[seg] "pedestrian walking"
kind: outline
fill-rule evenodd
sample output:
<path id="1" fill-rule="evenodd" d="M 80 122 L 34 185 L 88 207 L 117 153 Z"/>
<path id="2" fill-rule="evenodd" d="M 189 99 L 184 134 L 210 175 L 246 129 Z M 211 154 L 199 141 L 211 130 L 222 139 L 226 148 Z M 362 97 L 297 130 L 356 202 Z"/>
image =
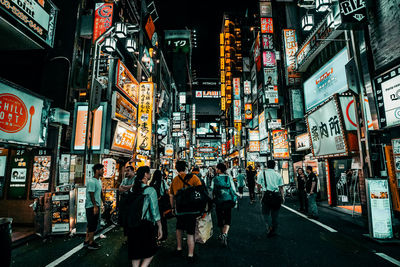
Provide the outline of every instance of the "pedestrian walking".
<path id="1" fill-rule="evenodd" d="M 307 175 L 308 173 L 306 184 L 306 190 L 308 201 L 308 205 L 309 217 L 313 219 L 318 219 L 318 210 L 316 202 L 317 192 L 318 183 L 318 179 L 312 169 L 312 166 L 307 166 L 306 169 Z"/>
<path id="2" fill-rule="evenodd" d="M 246 171 L 247 181 L 247 183 L 249 191 L 250 199 L 250 203 L 253 204 L 255 200 L 255 179 L 256 173 L 253 169 L 252 165 L 249 165 Z"/>
<path id="3" fill-rule="evenodd" d="M 132 190 L 130 200 L 134 199 L 130 204 L 130 213 L 132 225 L 129 226 L 128 235 L 128 257 L 132 262 L 132 267 L 144 267 L 149 266 L 158 249 L 157 240 L 161 239 L 163 234 L 158 204 L 157 193 L 153 187 L 147 186 L 151 176 L 150 173 L 150 168 L 147 166 L 138 167 L 136 178 Z"/>
<path id="4" fill-rule="evenodd" d="M 152 181 L 151 179 L 150 186 L 151 186 L 156 190 L 157 194 L 159 210 L 161 218 L 161 223 L 162 227 L 163 235 L 160 241 L 164 241 L 167 239 L 168 233 L 167 220 L 163 214 L 166 209 L 168 209 L 169 199 L 168 187 L 165 180 L 162 176 L 162 172 L 160 170 L 156 170 L 153 174 Z"/>
<path id="5" fill-rule="evenodd" d="M 99 210 L 101 206 L 101 201 L 104 200 L 102 193 L 102 185 L 101 178 L 104 173 L 103 164 L 94 164 L 93 169 L 94 177 L 88 177 L 86 183 L 86 200 L 85 204 L 87 221 L 87 228 L 86 237 L 84 242 L 84 246 L 91 250 L 96 250 L 100 248 L 100 245 L 94 241 L 94 234 L 97 230 L 99 219 Z"/>
<path id="6" fill-rule="evenodd" d="M 207 186 L 209 187 L 211 184 L 211 182 L 216 175 L 216 172 L 214 168 L 213 167 L 209 167 L 208 169 L 207 178 Z"/>
<path id="7" fill-rule="evenodd" d="M 245 177 L 243 173 L 242 175 L 242 171 L 240 168 L 238 171 L 237 181 L 238 185 L 238 191 L 241 199 L 242 197 L 243 199 L 243 192 L 245 184 Z"/>
<path id="8" fill-rule="evenodd" d="M 298 168 L 297 171 L 297 176 L 296 178 L 297 184 L 298 198 L 300 207 L 299 211 L 302 212 L 308 212 L 308 205 L 307 196 L 305 188 L 306 180 L 306 176 L 304 172 L 303 168 Z"/>
<path id="9" fill-rule="evenodd" d="M 124 236 L 127 236 L 128 232 L 126 231 L 128 231 L 127 227 L 123 223 L 125 220 L 124 216 L 128 215 L 127 214 L 127 209 L 126 198 L 129 191 L 132 187 L 134 183 L 135 179 L 135 174 L 133 166 L 129 165 L 125 167 L 125 177 L 122 181 L 118 189 L 120 198 L 119 205 L 119 222 L 120 224 L 123 228 Z"/>
<path id="10" fill-rule="evenodd" d="M 187 235 L 188 254 L 187 256 L 188 262 L 194 262 L 195 260 L 194 252 L 195 246 L 195 237 L 194 237 L 196 225 L 196 218 L 199 214 L 186 214 L 182 215 L 176 215 L 176 233 L 177 245 L 175 253 L 178 257 L 183 255 L 182 246 L 182 235 L 183 231 L 186 231 Z M 195 175 L 187 174 L 187 165 L 185 161 L 177 161 L 175 166 L 178 173 L 178 175 L 174 177 L 169 190 L 171 207 L 173 208 L 173 212 L 176 213 L 176 196 L 180 190 L 187 187 L 186 183 L 191 186 L 201 186 L 202 184 L 199 178 Z"/>
<path id="11" fill-rule="evenodd" d="M 267 226 L 267 236 L 271 237 L 275 235 L 278 227 L 278 220 L 279 210 L 281 205 L 285 200 L 284 195 L 283 184 L 283 180 L 280 174 L 274 171 L 275 165 L 275 161 L 269 160 L 267 163 L 267 169 L 260 172 L 257 178 L 257 184 L 259 184 L 263 192 L 262 205 L 262 212 L 264 216 Z"/>
<path id="12" fill-rule="evenodd" d="M 227 169 L 225 163 L 219 163 L 217 166 L 217 176 L 213 180 L 211 184 L 211 189 L 213 193 L 214 199 L 215 204 L 216 202 L 216 210 L 218 227 L 220 228 L 221 232 L 220 238 L 223 245 L 226 246 L 228 245 L 228 233 L 230 228 L 231 222 L 231 216 L 232 208 L 236 205 L 237 193 L 235 187 L 234 182 L 232 177 L 226 174 Z"/>

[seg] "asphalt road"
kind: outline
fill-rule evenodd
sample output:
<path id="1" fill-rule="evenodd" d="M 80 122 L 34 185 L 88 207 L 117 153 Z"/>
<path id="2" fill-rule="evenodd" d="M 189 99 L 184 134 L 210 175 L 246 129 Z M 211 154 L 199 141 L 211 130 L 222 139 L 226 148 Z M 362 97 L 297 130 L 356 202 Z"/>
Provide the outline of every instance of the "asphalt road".
<path id="1" fill-rule="evenodd" d="M 295 202 L 287 204 L 281 208 L 279 217 L 280 221 L 278 235 L 272 238 L 267 238 L 264 221 L 260 211 L 260 203 L 250 205 L 247 196 L 241 200 L 239 209 L 234 209 L 232 216 L 232 224 L 229 236 L 229 248 L 222 247 L 216 237 L 220 230 L 215 227 L 213 237 L 205 244 L 196 244 L 196 254 L 198 258 L 194 266 L 341 266 L 395 266 L 400 263 L 400 247 L 396 245 L 383 245 L 375 243 L 362 235 L 367 230 L 351 222 L 351 216 L 339 214 L 324 208 L 320 208 L 320 220 L 316 222 L 308 219 L 295 212 Z M 12 266 L 64 266 L 69 267 L 88 266 L 130 266 L 127 256 L 127 246 L 123 244 L 125 239 L 120 228 L 116 227 L 106 233 L 107 238 L 98 240 L 102 247 L 96 251 L 90 251 L 81 247 L 83 236 L 72 237 L 58 236 L 51 237 L 46 240 L 37 239 L 13 250 L 12 261 Z M 178 258 L 172 255 L 175 248 L 175 220 L 171 219 L 169 223 L 169 235 L 167 240 L 154 258 L 151 266 L 184 266 L 188 265 L 184 258 Z M 389 258 L 385 259 L 386 254 Z"/>

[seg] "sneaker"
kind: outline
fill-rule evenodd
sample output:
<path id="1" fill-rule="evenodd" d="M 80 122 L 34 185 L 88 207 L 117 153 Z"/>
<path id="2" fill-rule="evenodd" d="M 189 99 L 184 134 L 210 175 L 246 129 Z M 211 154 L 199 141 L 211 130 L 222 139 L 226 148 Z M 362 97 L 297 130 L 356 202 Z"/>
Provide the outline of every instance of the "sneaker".
<path id="1" fill-rule="evenodd" d="M 86 247 L 84 248 L 88 247 L 89 243 L 88 241 L 84 241 L 83 243 L 83 247 Z"/>
<path id="2" fill-rule="evenodd" d="M 219 234 L 217 238 L 220 242 L 222 239 L 222 234 Z"/>
<path id="3" fill-rule="evenodd" d="M 228 245 L 227 236 L 228 235 L 224 234 L 223 233 L 221 242 L 223 246 L 227 247 Z"/>
<path id="4" fill-rule="evenodd" d="M 191 256 L 188 256 L 187 259 L 188 263 L 193 263 L 197 260 L 196 259 L 195 255 Z"/>
<path id="5" fill-rule="evenodd" d="M 183 250 L 182 249 L 180 250 L 175 250 L 173 254 L 174 254 L 174 256 L 178 257 L 182 257 L 183 255 Z"/>
<path id="6" fill-rule="evenodd" d="M 101 247 L 98 243 L 94 242 L 93 241 L 90 245 L 89 243 L 87 248 L 91 250 L 96 250 L 100 248 Z"/>

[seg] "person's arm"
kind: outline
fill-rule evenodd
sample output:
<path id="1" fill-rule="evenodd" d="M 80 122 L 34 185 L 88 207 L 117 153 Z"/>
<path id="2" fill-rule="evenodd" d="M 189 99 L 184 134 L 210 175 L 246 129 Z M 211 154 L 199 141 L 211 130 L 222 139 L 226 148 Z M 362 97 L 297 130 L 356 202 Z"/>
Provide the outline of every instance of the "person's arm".
<path id="1" fill-rule="evenodd" d="M 91 202 L 92 202 L 94 210 L 93 209 L 94 213 L 94 214 L 98 214 L 98 210 L 99 212 L 97 204 L 95 200 L 94 192 L 89 192 Z"/>
<path id="2" fill-rule="evenodd" d="M 281 194 L 282 200 L 282 204 L 286 203 L 285 202 L 285 199 L 283 186 L 279 186 L 279 190 Z"/>
<path id="3" fill-rule="evenodd" d="M 316 182 L 314 181 L 312 181 L 311 188 L 309 194 L 311 194 L 309 195 L 314 194 L 314 189 L 316 185 Z"/>
<path id="4" fill-rule="evenodd" d="M 230 183 L 232 190 L 234 194 L 239 196 L 238 191 L 237 193 L 236 187 L 234 181 L 232 177 L 230 177 Z"/>
<path id="5" fill-rule="evenodd" d="M 163 234 L 162 230 L 161 217 L 159 210 L 157 193 L 155 189 L 151 187 L 150 186 L 147 190 L 149 194 L 149 199 L 150 211 L 152 215 L 153 220 L 156 222 L 158 229 L 157 239 L 159 240 L 162 238 Z"/>
<path id="6" fill-rule="evenodd" d="M 172 181 L 169 189 L 170 204 L 172 209 L 172 214 L 175 214 L 175 205 L 174 194 L 173 187 L 173 183 Z"/>

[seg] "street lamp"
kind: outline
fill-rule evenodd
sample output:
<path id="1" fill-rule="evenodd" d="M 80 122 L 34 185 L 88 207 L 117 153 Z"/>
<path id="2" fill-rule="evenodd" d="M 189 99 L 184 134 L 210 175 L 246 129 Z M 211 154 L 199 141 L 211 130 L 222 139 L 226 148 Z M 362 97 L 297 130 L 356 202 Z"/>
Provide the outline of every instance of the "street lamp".
<path id="1" fill-rule="evenodd" d="M 126 42 L 126 47 L 127 51 L 132 52 L 130 53 L 134 53 L 137 49 L 137 45 L 135 39 L 131 37 L 132 38 L 128 38 Z"/>
<path id="2" fill-rule="evenodd" d="M 126 24 L 121 22 L 117 22 L 115 26 L 115 35 L 119 38 L 121 39 L 126 38 L 127 34 L 127 28 Z"/>
<path id="3" fill-rule="evenodd" d="M 314 24 L 314 18 L 312 14 L 306 14 L 302 19 L 302 27 L 304 31 L 309 31 L 313 28 Z"/>
<path id="4" fill-rule="evenodd" d="M 104 50 L 109 53 L 113 53 L 115 51 L 116 47 L 117 40 L 113 37 L 107 37 L 106 39 L 105 37 L 104 46 Z"/>
<path id="5" fill-rule="evenodd" d="M 316 3 L 316 11 L 319 12 L 325 12 L 329 7 L 331 3 L 331 0 L 317 0 Z"/>

